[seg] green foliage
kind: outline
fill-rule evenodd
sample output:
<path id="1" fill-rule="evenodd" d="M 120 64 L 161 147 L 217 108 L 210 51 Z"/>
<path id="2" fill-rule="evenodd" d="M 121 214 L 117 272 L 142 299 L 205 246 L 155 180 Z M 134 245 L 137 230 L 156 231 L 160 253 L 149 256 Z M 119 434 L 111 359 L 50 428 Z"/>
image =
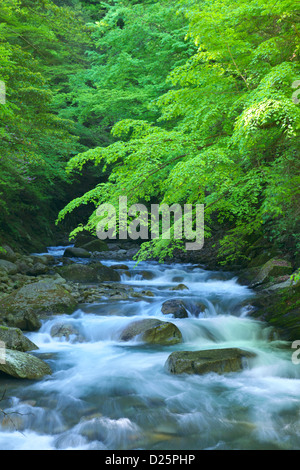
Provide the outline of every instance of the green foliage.
<path id="1" fill-rule="evenodd" d="M 286 0 L 271 3 L 264 0 L 231 0 L 160 2 L 137 2 L 125 1 L 107 2 L 97 21 L 88 25 L 93 44 L 88 53 L 89 68 L 74 75 L 73 88 L 61 98 L 61 117 L 74 119 L 82 132 L 83 151 L 71 159 L 66 167 L 70 175 L 83 172 L 93 164 L 107 177 L 83 195 L 72 200 L 59 214 L 59 220 L 82 205 L 93 204 L 95 208 L 104 201 L 117 205 L 119 195 L 126 195 L 129 203 L 203 203 L 205 207 L 206 235 L 210 235 L 215 219 L 227 229 L 220 243 L 219 257 L 222 263 L 234 262 L 247 256 L 246 249 L 251 240 L 264 236 L 279 248 L 288 248 L 295 252 L 300 251 L 300 242 L 297 235 L 299 226 L 299 162 L 298 156 L 300 108 L 292 99 L 292 83 L 299 78 L 299 33 L 297 27 L 299 16 L 295 4 Z M 179 244 L 153 240 L 143 246 L 140 257 L 158 255 L 161 259 Z M 94 231 L 98 220 L 94 210 L 87 224 L 80 225 L 73 233 L 84 228 Z"/>
<path id="2" fill-rule="evenodd" d="M 71 48 L 79 38 L 78 28 L 75 24 L 75 17 L 69 10 L 58 8 L 53 2 L 46 0 L 33 1 L 29 0 L 4 0 L 0 6 L 0 78 L 6 85 L 6 104 L 0 104 L 0 133 L 1 143 L 0 166 L 0 214 L 1 238 L 11 235 L 20 242 L 24 237 L 23 231 L 26 224 L 37 226 L 39 231 L 48 230 L 54 216 L 54 209 L 50 209 L 54 200 L 62 196 L 67 179 L 64 169 L 67 159 L 76 152 L 77 139 L 73 134 L 73 122 L 60 118 L 53 108 L 53 97 L 55 92 L 50 84 L 56 69 L 65 61 L 68 54 L 68 45 L 64 43 L 72 36 Z"/>
<path id="3" fill-rule="evenodd" d="M 87 67 L 70 77 L 70 88 L 60 91 L 59 98 L 60 117 L 75 121 L 76 131 L 85 150 L 101 145 L 106 146 L 114 141 L 110 131 L 116 122 L 125 119 L 147 120 L 154 123 L 159 114 L 159 110 L 149 104 L 168 89 L 165 80 L 171 69 L 183 63 L 195 49 L 194 44 L 184 42 L 187 26 L 182 14 L 176 16 L 176 10 L 172 2 L 164 1 L 158 2 L 141 2 L 123 1 L 102 3 L 97 21 L 86 23 L 93 44 L 86 53 Z"/>

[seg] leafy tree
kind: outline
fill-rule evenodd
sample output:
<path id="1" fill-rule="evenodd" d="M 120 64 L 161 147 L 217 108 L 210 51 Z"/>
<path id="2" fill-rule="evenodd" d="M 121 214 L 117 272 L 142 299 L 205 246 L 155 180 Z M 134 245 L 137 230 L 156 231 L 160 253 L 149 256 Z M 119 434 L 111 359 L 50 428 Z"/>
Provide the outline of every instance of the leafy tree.
<path id="1" fill-rule="evenodd" d="M 64 184 L 68 181 L 63 168 L 68 158 L 76 152 L 76 138 L 73 134 L 73 125 L 71 121 L 59 117 L 53 108 L 53 92 L 49 70 L 60 66 L 66 58 L 67 48 L 62 38 L 66 31 L 68 20 L 72 25 L 73 33 L 79 29 L 74 26 L 74 18 L 69 11 L 60 9 L 50 1 L 12 0 L 4 0 L 0 6 L 0 79 L 6 85 L 6 103 L 0 105 L 0 125 L 1 147 L 0 174 L 0 206 L 1 238 L 11 237 L 20 242 L 26 242 L 25 232 L 29 230 L 34 236 L 36 231 L 41 237 L 43 232 L 48 232 L 55 216 L 55 201 L 62 197 Z"/>
<path id="2" fill-rule="evenodd" d="M 216 218 L 227 227 L 227 233 L 221 241 L 220 259 L 227 263 L 247 256 L 247 246 L 260 237 L 267 237 L 277 247 L 288 247 L 296 253 L 299 249 L 298 229 L 299 223 L 299 165 L 297 155 L 299 139 L 299 107 L 292 99 L 292 84 L 299 76 L 299 33 L 297 27 L 299 14 L 294 4 L 287 1 L 270 3 L 263 0 L 234 2 L 227 0 L 183 2 L 177 5 L 178 11 L 186 16 L 189 25 L 188 38 L 198 49 L 187 57 L 182 53 L 177 63 L 170 66 L 166 84 L 158 88 L 160 95 L 156 100 L 150 93 L 151 88 L 147 87 L 148 107 L 140 106 L 129 116 L 124 108 L 115 105 L 118 96 L 122 99 L 131 90 L 135 75 L 141 77 L 140 61 L 133 61 L 125 46 L 131 41 L 122 42 L 125 27 L 113 30 L 114 42 L 119 38 L 119 52 L 116 59 L 124 58 L 124 70 L 119 61 L 115 75 L 111 62 L 110 33 L 98 39 L 103 51 L 102 62 L 110 66 L 100 79 L 100 96 L 105 97 L 108 76 L 114 91 L 120 86 L 120 95 L 108 95 L 104 106 L 101 102 L 97 110 L 100 114 L 111 105 L 114 112 L 109 115 L 109 124 L 119 119 L 112 129 L 112 137 L 119 139 L 106 147 L 96 147 L 73 158 L 68 165 L 68 171 L 82 171 L 86 162 L 111 168 L 109 179 L 84 195 L 70 202 L 60 214 L 59 220 L 81 204 L 117 201 L 118 195 L 127 195 L 130 202 L 156 201 L 170 203 L 205 203 L 207 237 Z M 163 246 L 161 241 L 154 241 L 144 245 L 141 256 L 170 254 L 170 247 Z M 94 211 L 86 227 L 95 231 L 97 219 Z M 152 56 L 145 64 L 145 81 L 155 60 Z M 118 18 L 110 12 L 107 23 L 101 27 L 106 28 Z"/>
<path id="3" fill-rule="evenodd" d="M 188 29 L 182 13 L 176 16 L 176 10 L 172 2 L 162 1 L 134 2 L 124 1 L 109 2 L 105 4 L 105 12 L 100 8 L 97 21 L 87 23 L 86 27 L 90 33 L 92 44 L 86 53 L 89 66 L 70 77 L 70 86 L 68 90 L 60 90 L 59 101 L 60 116 L 74 121 L 77 133 L 85 150 L 101 145 L 106 146 L 113 142 L 111 131 L 115 123 L 123 119 L 143 119 L 154 122 L 159 115 L 159 110 L 149 106 L 158 96 L 169 89 L 165 81 L 171 69 L 183 64 L 195 48 L 191 42 L 187 43 L 183 40 Z"/>

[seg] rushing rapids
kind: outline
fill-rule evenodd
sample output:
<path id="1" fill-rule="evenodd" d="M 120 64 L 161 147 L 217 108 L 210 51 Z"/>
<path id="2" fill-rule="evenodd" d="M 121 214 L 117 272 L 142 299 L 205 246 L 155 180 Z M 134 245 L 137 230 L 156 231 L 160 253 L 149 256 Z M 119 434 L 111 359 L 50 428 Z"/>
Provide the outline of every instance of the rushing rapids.
<path id="1" fill-rule="evenodd" d="M 151 291 L 153 296 L 120 300 L 100 299 L 92 304 L 82 304 L 70 315 L 56 315 L 43 323 L 40 331 L 26 334 L 39 348 L 34 354 L 46 361 L 54 373 L 37 382 L 1 378 L 0 386 L 5 395 L 0 404 L 5 416 L 0 427 L 0 446 L 1 450 L 46 449 L 85 449 L 116 450 L 149 449 L 153 450 L 250 449 L 300 449 L 300 366 L 292 362 L 292 353 L 283 342 L 277 339 L 270 327 L 249 317 L 242 303 L 254 295 L 247 287 L 239 285 L 231 274 L 208 271 L 192 265 L 172 264 L 161 265 L 154 262 L 143 262 L 136 268 L 134 261 L 126 261 L 128 272 L 122 275 L 122 282 L 138 291 Z M 241 371 L 223 374 L 209 373 L 202 375 L 170 374 L 165 367 L 167 359 L 173 351 L 193 351 L 218 348 L 239 348 L 256 354 L 250 365 Z M 120 341 L 120 334 L 132 321 L 153 318 L 171 322 L 179 328 L 183 339 L 182 343 L 171 345 L 144 344 L 138 337 L 126 342 Z M 163 302 L 170 299 L 182 299 L 187 307 L 188 318 L 173 318 L 172 314 L 163 314 L 161 310 Z M 52 336 L 53 328 L 61 323 L 70 327 L 71 334 L 67 337 Z M 57 257 L 62 253 L 59 247 L 48 250 Z M 180 282 L 186 287 L 182 290 L 173 290 Z M 103 264 L 112 265 L 116 260 L 104 260 Z M 148 276 L 140 275 L 141 270 L 147 271 Z"/>

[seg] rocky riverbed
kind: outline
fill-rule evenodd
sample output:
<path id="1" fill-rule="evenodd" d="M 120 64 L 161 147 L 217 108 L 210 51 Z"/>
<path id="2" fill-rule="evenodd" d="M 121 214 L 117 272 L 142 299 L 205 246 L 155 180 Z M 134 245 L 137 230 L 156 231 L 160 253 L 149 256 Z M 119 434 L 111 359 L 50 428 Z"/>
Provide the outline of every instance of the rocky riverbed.
<path id="1" fill-rule="evenodd" d="M 269 426 L 268 434 L 281 436 L 277 439 L 265 438 L 265 448 L 280 448 L 282 439 L 292 448 L 299 437 L 286 410 L 287 403 L 298 403 L 298 370 L 291 360 L 291 343 L 298 333 L 298 284 L 291 281 L 292 268 L 286 259 L 272 258 L 259 265 L 233 273 L 222 270 L 208 270 L 202 265 L 177 261 L 165 265 L 144 262 L 136 266 L 132 258 L 139 247 L 105 246 L 101 241 L 102 252 L 98 243 L 87 246 L 52 247 L 47 254 L 22 255 L 8 248 L 1 269 L 0 342 L 4 347 L 0 356 L 0 385 L 10 392 L 1 402 L 0 448 L 125 448 L 196 448 L 217 447 L 259 448 L 265 427 Z M 262 424 L 255 410 L 259 402 L 270 413 Z M 21 442 L 18 431 L 22 431 L 25 440 Z M 283 382 L 288 387 L 282 396 Z M 269 396 L 270 379 L 273 396 Z M 224 429 L 216 424 L 227 423 Z M 281 416 L 277 417 L 279 402 Z M 286 430 L 282 437 L 283 422 Z"/>
<path id="2" fill-rule="evenodd" d="M 38 347 L 23 346 L 29 341 L 23 333 L 39 330 L 43 320 L 58 314 L 72 313 L 82 303 L 93 303 L 103 299 L 124 301 L 130 299 L 136 301 L 155 296 L 150 289 L 136 291 L 133 286 L 120 281 L 122 276 L 130 277 L 128 266 L 120 261 L 132 260 L 140 246 L 131 244 L 123 245 L 113 244 L 109 245 L 100 240 L 93 240 L 88 236 L 80 236 L 76 243 L 63 249 L 63 256 L 57 257 L 50 254 L 23 255 L 15 252 L 8 246 L 4 246 L 5 251 L 0 254 L 0 341 L 6 344 L 6 348 L 23 353 L 18 356 L 20 362 L 24 357 L 24 368 L 29 355 L 24 352 Z M 249 310 L 249 315 L 271 325 L 284 340 L 291 341 L 300 339 L 300 283 L 291 282 L 292 266 L 286 259 L 273 258 L 260 265 L 241 270 L 237 273 L 239 282 L 252 288 L 257 292 L 253 299 L 244 301 Z M 147 341 L 169 343 L 180 341 L 180 333 L 173 333 L 168 337 L 174 325 L 156 320 L 156 324 L 145 328 L 145 320 L 128 327 L 128 331 L 123 333 L 122 340 L 129 334 L 132 338 L 134 329 Z M 177 318 L 189 317 L 183 300 L 177 298 L 165 301 L 162 306 L 162 313 Z M 0 370 L 9 374 L 19 376 L 13 370 L 13 366 L 9 368 L 0 365 Z M 179 282 L 177 286 L 172 287 L 172 291 L 181 291 L 189 288 Z M 144 279 L 152 278 L 149 272 L 141 270 L 136 272 Z M 100 262 L 112 258 L 117 261 L 110 266 Z M 199 303 L 197 308 L 199 312 L 205 310 L 205 305 Z M 166 333 L 161 333 L 161 340 L 157 334 L 160 329 Z M 44 375 L 37 372 L 36 379 Z M 42 370 L 49 372 L 42 364 Z M 26 377 L 25 372 L 19 377 Z M 34 373 L 30 372 L 31 379 Z"/>

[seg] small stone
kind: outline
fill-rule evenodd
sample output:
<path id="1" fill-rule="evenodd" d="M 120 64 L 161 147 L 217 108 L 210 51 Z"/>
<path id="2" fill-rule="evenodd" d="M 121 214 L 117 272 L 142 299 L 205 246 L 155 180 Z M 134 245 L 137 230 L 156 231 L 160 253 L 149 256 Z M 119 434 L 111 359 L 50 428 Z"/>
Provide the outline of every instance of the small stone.
<path id="1" fill-rule="evenodd" d="M 170 290 L 176 291 L 181 290 L 188 290 L 188 287 L 186 285 L 182 284 L 177 284 L 179 285 L 170 288 Z"/>

